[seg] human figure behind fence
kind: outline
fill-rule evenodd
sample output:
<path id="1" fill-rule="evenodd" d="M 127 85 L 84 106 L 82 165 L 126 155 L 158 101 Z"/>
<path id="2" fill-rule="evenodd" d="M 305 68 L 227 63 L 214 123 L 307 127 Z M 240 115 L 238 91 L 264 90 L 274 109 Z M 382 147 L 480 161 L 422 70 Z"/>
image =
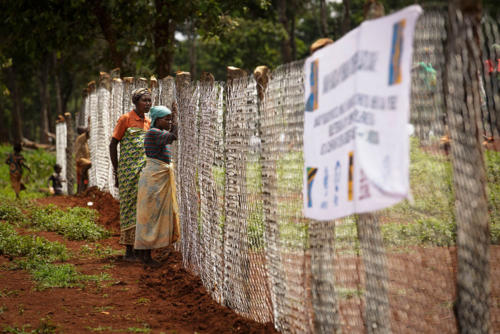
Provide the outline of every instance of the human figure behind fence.
<path id="1" fill-rule="evenodd" d="M 78 134 L 79 134 L 75 141 L 74 149 L 75 151 L 76 175 L 77 179 L 77 193 L 81 193 L 87 189 L 89 180 L 88 170 L 90 169 L 91 165 L 90 154 L 88 145 L 89 133 L 89 129 L 85 127 L 78 127 L 77 130 Z"/>
<path id="2" fill-rule="evenodd" d="M 133 246 L 135 241 L 136 217 L 137 191 L 137 185 L 140 173 L 146 162 L 146 158 L 144 148 L 144 139 L 146 132 L 150 127 L 150 121 L 145 118 L 145 113 L 148 113 L 151 107 L 151 93 L 149 89 L 145 88 L 140 88 L 132 91 L 132 101 L 136 107 L 133 110 L 121 116 L 118 120 L 114 130 L 110 145 L 110 156 L 115 177 L 115 186 L 119 187 L 120 203 L 120 244 L 127 246 L 124 258 L 127 261 L 134 261 L 138 260 L 134 252 Z M 120 142 L 120 158 L 118 162 L 117 146 Z"/>
<path id="3" fill-rule="evenodd" d="M 10 153 L 6 159 L 5 163 L 9 165 L 9 171 L 11 183 L 13 189 L 16 195 L 17 200 L 19 197 L 20 191 L 25 190 L 26 188 L 22 181 L 23 168 L 25 168 L 31 172 L 30 168 L 25 164 L 25 160 L 21 153 L 22 147 L 20 143 L 13 144 L 13 153 Z"/>
<path id="4" fill-rule="evenodd" d="M 173 116 L 171 110 L 163 106 L 156 106 L 151 108 L 150 114 L 151 120 L 151 128 L 146 134 L 144 144 L 146 155 L 146 165 L 140 176 L 138 187 L 137 206 L 137 221 L 135 239 L 135 247 L 145 265 L 158 266 L 158 262 L 152 259 L 150 250 L 169 246 L 180 238 L 180 230 L 178 210 L 176 199 L 174 169 L 171 163 L 171 153 L 170 144 L 177 139 L 177 126 L 173 121 Z"/>
<path id="5" fill-rule="evenodd" d="M 62 183 L 65 182 L 65 181 L 60 174 L 62 170 L 62 168 L 59 164 L 55 164 L 53 168 L 54 168 L 54 173 L 49 177 L 48 182 L 49 188 L 49 192 L 54 195 L 61 195 L 63 194 L 63 190 Z"/>

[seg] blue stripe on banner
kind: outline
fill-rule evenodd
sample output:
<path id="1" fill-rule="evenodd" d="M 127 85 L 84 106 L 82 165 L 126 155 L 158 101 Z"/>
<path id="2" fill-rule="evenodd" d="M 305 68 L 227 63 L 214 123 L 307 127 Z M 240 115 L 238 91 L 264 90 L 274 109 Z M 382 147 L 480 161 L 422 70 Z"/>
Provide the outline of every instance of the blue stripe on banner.
<path id="1" fill-rule="evenodd" d="M 400 83 L 402 79 L 401 72 L 401 57 L 403 49 L 403 30 L 405 26 L 405 20 L 402 20 L 394 24 L 393 29 L 393 33 L 391 51 L 390 55 L 389 78 L 389 85 L 392 85 Z"/>

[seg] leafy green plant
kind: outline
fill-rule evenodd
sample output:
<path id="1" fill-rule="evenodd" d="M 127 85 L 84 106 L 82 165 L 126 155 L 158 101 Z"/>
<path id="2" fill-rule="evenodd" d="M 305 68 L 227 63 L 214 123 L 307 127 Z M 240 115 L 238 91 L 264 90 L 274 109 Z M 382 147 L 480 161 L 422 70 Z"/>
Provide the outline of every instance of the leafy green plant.
<path id="1" fill-rule="evenodd" d="M 80 247 L 80 255 L 85 257 L 90 256 L 90 257 L 105 258 L 112 257 L 110 256 L 121 254 L 123 253 L 123 250 L 114 250 L 113 248 L 109 247 L 105 247 L 101 245 L 96 243 L 95 245 L 87 245 L 87 244 Z"/>
<path id="2" fill-rule="evenodd" d="M 136 304 L 139 304 L 146 305 L 150 303 L 150 300 L 148 298 L 140 297 L 142 298 L 138 298 L 136 302 Z"/>
<path id="3" fill-rule="evenodd" d="M 337 287 L 335 291 L 339 299 L 343 299 L 362 298 L 364 295 L 364 290 L 360 289 L 353 288 Z"/>
<path id="4" fill-rule="evenodd" d="M 63 261 L 68 259 L 69 255 L 65 246 L 57 242 L 50 242 L 43 238 L 35 236 L 22 235 L 18 235 L 10 224 L 0 224 L 0 254 L 15 257 L 26 257 L 34 260 L 39 259 L 47 262 L 58 261 Z"/>
<path id="5" fill-rule="evenodd" d="M 23 213 L 19 207 L 15 205 L 10 200 L 6 200 L 1 202 L 0 205 L 0 220 L 8 221 L 8 222 L 16 224 L 24 222 L 26 219 L 25 215 Z"/>
<path id="6" fill-rule="evenodd" d="M 41 318 L 38 327 L 32 330 L 28 330 L 33 327 L 29 324 L 26 324 L 20 327 L 14 326 L 15 327 L 9 326 L 4 326 L 1 333 L 22 334 L 45 334 L 56 333 L 57 329 L 57 325 L 53 323 L 52 319 L 49 317 L 45 318 Z"/>
<path id="7" fill-rule="evenodd" d="M 147 326 L 145 326 L 141 328 L 135 327 L 130 327 L 127 329 L 129 332 L 138 333 L 150 333 L 151 331 L 151 329 Z"/>
<path id="8" fill-rule="evenodd" d="M 53 205 L 49 205 L 44 207 L 37 207 L 32 209 L 31 214 L 31 225 L 39 229 L 56 232 L 64 236 L 70 240 L 85 240 L 94 241 L 109 237 L 110 233 L 106 229 L 95 223 L 97 216 L 97 212 L 91 209 L 76 207 L 65 210 L 59 209 Z"/>
<path id="9" fill-rule="evenodd" d="M 92 281 L 99 282 L 110 280 L 112 278 L 107 274 L 103 273 L 99 275 L 85 275 L 78 273 L 73 264 L 53 264 L 50 262 L 67 260 L 69 257 L 66 247 L 58 242 L 50 242 L 41 237 L 18 235 L 12 226 L 8 224 L 0 224 L 0 254 L 19 258 L 14 261 L 16 268 L 29 270 L 37 284 L 38 289 L 43 289 L 51 287 L 67 287 L 82 286 L 82 282 Z"/>
<path id="10" fill-rule="evenodd" d="M 94 332 L 101 332 L 105 331 L 108 332 L 114 331 L 112 327 L 110 326 L 100 326 L 96 327 L 86 327 L 87 330 Z"/>
<path id="11" fill-rule="evenodd" d="M 108 274 L 94 275 L 85 275 L 78 272 L 73 264 L 58 264 L 42 263 L 30 271 L 34 279 L 37 283 L 37 288 L 41 290 L 48 288 L 61 287 L 61 288 L 74 287 L 82 287 L 84 282 L 90 281 L 99 282 L 110 280 L 111 278 Z"/>
<path id="12" fill-rule="evenodd" d="M 20 290 L 14 290 L 2 289 L 4 290 L 0 290 L 0 298 L 3 297 L 16 296 L 20 294 Z"/>

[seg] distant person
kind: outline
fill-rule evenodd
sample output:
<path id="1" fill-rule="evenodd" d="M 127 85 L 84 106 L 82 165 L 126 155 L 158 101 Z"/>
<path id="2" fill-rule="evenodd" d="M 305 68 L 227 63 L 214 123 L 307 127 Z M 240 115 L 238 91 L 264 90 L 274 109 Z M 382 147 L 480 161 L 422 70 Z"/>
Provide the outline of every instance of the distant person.
<path id="1" fill-rule="evenodd" d="M 55 164 L 53 168 L 54 168 L 54 173 L 50 176 L 48 180 L 50 193 L 54 195 L 61 195 L 63 194 L 63 190 L 62 183 L 65 182 L 65 181 L 60 174 L 62 170 L 62 168 L 59 164 Z"/>
<path id="2" fill-rule="evenodd" d="M 132 261 L 139 260 L 135 255 L 133 247 L 135 241 L 136 219 L 137 191 L 137 185 L 140 173 L 146 162 L 146 158 L 144 148 L 144 139 L 146 132 L 150 127 L 150 121 L 145 118 L 145 113 L 148 113 L 151 106 L 151 94 L 148 88 L 140 88 L 132 91 L 132 101 L 135 106 L 133 110 L 121 116 L 118 120 L 114 130 L 110 145 L 110 156 L 115 177 L 115 186 L 119 187 L 120 207 L 120 244 L 126 245 L 125 261 Z M 120 158 L 118 162 L 117 146 L 120 142 Z"/>
<path id="3" fill-rule="evenodd" d="M 169 108 L 162 106 L 155 106 L 150 109 L 151 128 L 146 134 L 144 144 L 146 156 L 146 165 L 141 173 L 138 186 L 137 205 L 137 221 L 134 248 L 139 252 L 141 259 L 145 264 L 153 266 L 160 264 L 151 258 L 151 250 L 168 246 L 178 240 L 180 236 L 179 218 L 175 190 L 175 180 L 173 166 L 171 162 L 171 153 L 170 144 L 177 139 L 177 126 L 173 121 L 173 115 Z"/>
<path id="4" fill-rule="evenodd" d="M 20 143 L 16 143 L 13 147 L 13 153 L 10 153 L 6 159 L 5 163 L 9 165 L 9 171 L 11 183 L 13 189 L 16 195 L 17 200 L 19 197 L 20 191 L 25 190 L 26 188 L 22 181 L 23 168 L 25 168 L 30 172 L 31 172 L 30 168 L 25 164 L 25 160 L 21 153 L 22 147 Z"/>
<path id="5" fill-rule="evenodd" d="M 88 145 L 89 133 L 89 129 L 85 127 L 78 127 L 77 131 L 79 135 L 76 139 L 74 147 L 75 151 L 76 174 L 77 180 L 77 193 L 80 193 L 86 190 L 88 186 L 89 178 L 88 171 L 91 167 L 90 154 Z"/>

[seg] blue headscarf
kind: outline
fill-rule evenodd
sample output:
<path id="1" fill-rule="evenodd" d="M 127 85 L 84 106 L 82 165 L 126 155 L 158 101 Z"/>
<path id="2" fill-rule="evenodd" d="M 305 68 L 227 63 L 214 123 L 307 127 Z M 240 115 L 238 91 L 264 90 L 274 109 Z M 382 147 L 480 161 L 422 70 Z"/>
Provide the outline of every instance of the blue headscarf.
<path id="1" fill-rule="evenodd" d="M 171 110 L 168 108 L 164 106 L 153 106 L 152 108 L 151 106 L 149 113 L 151 120 L 151 127 L 155 127 L 155 123 L 156 119 L 164 117 L 171 114 Z"/>

